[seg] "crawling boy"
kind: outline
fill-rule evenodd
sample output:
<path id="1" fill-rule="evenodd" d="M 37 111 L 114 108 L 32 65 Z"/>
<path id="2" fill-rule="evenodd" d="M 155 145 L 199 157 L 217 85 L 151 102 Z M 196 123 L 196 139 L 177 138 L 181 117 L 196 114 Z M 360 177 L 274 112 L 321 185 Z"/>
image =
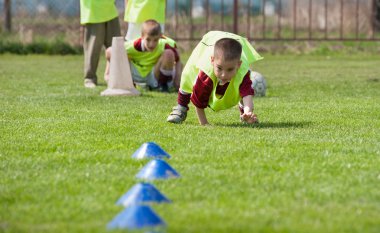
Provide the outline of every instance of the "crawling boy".
<path id="1" fill-rule="evenodd" d="M 251 124 L 259 122 L 253 111 L 253 102 L 252 98 L 254 94 L 250 77 L 250 64 L 262 58 L 255 50 L 245 38 L 231 33 L 218 31 L 211 31 L 204 36 L 191 55 L 182 73 L 181 82 L 177 100 L 178 104 L 168 116 L 167 121 L 173 123 L 180 123 L 185 120 L 189 109 L 188 105 L 191 101 L 195 106 L 200 125 L 209 125 L 204 109 L 208 106 L 215 111 L 227 109 L 239 104 L 241 121 Z"/>

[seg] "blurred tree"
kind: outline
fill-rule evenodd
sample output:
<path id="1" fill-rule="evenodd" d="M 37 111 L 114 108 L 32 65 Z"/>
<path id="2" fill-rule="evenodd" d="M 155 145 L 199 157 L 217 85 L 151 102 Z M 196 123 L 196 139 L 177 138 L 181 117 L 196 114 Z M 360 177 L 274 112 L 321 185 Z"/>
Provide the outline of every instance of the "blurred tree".
<path id="1" fill-rule="evenodd" d="M 4 13 L 4 25 L 5 31 L 10 32 L 11 32 L 11 0 L 4 0 L 4 9 L 3 7 Z"/>
<path id="2" fill-rule="evenodd" d="M 373 0 L 373 28 L 376 30 L 380 30 L 380 0 Z"/>

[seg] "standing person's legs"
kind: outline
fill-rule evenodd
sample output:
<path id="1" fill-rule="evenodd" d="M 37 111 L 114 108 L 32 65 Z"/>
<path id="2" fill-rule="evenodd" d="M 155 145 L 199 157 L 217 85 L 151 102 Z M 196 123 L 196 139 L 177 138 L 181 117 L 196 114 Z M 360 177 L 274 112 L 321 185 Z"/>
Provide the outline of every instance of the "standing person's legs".
<path id="1" fill-rule="evenodd" d="M 84 79 L 85 79 L 84 83 L 85 87 L 92 88 L 96 87 L 97 81 L 97 77 L 96 73 L 99 61 L 101 50 L 104 43 L 105 29 L 105 23 L 97 23 L 95 24 L 86 24 L 85 28 L 84 43 L 83 45 L 84 49 Z"/>
<path id="2" fill-rule="evenodd" d="M 104 44 L 106 48 L 110 47 L 112 45 L 112 41 L 113 37 L 117 37 L 121 36 L 119 18 L 117 17 L 107 22 L 106 23 L 105 28 L 106 26 L 105 33 L 105 39 Z"/>
<path id="3" fill-rule="evenodd" d="M 113 19 L 107 22 L 106 21 L 105 30 L 105 34 L 104 45 L 106 49 L 106 60 L 107 60 L 105 72 L 104 77 L 104 79 L 107 83 L 109 79 L 109 69 L 110 63 L 109 65 L 111 55 L 111 51 L 112 41 L 113 37 L 116 37 L 121 36 L 119 20 L 117 16 L 116 18 Z"/>

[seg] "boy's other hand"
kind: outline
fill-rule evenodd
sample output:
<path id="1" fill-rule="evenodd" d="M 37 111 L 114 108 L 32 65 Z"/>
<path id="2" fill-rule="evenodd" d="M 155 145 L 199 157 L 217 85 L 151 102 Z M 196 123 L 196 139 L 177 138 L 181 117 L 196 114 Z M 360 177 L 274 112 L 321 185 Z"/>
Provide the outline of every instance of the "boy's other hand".
<path id="1" fill-rule="evenodd" d="M 259 122 L 256 114 L 252 113 L 253 112 L 249 112 L 247 113 L 243 113 L 241 116 L 242 121 L 247 123 L 250 124 L 257 123 Z"/>

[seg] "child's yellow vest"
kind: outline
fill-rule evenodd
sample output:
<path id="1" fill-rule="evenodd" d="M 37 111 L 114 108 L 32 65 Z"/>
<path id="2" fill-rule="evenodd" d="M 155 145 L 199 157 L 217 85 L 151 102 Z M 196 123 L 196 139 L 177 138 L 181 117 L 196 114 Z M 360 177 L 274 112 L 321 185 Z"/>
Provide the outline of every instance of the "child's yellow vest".
<path id="1" fill-rule="evenodd" d="M 193 51 L 183 70 L 181 78 L 181 84 L 180 89 L 186 92 L 192 93 L 192 89 L 200 70 L 207 74 L 213 81 L 213 90 L 208 103 L 210 108 L 216 111 L 227 109 L 236 105 L 241 100 L 239 89 L 241 83 L 244 77 L 250 68 L 250 64 L 262 58 L 245 38 L 232 33 L 217 31 L 211 31 L 204 35 L 201 41 Z M 214 52 L 214 46 L 216 42 L 223 38 L 231 38 L 240 42 L 242 46 L 242 52 L 241 59 L 242 63 L 235 76 L 232 78 L 224 95 L 220 99 L 216 95 L 216 88 L 218 84 L 218 81 L 214 73 L 212 64 L 211 63 L 211 57 Z"/>
<path id="2" fill-rule="evenodd" d="M 144 52 L 139 51 L 134 48 L 134 41 L 126 41 L 125 44 L 125 49 L 127 53 L 129 60 L 131 61 L 142 77 L 145 77 L 150 73 L 154 66 L 158 61 L 160 57 L 165 49 L 165 44 L 169 44 L 170 46 L 175 47 L 175 41 L 167 37 L 164 37 L 159 39 L 157 46 L 153 51 L 142 51 Z"/>
<path id="3" fill-rule="evenodd" d="M 142 23 L 145 21 L 149 19 L 153 19 L 160 23 L 165 23 L 165 12 L 166 0 L 130 0 L 128 2 L 125 10 L 124 21 L 135 23 Z"/>
<path id="4" fill-rule="evenodd" d="M 94 23 L 100 23 L 108 21 L 117 17 L 118 15 L 117 9 L 115 5 L 114 1 L 108 0 L 80 0 L 80 18 L 81 24 Z"/>

